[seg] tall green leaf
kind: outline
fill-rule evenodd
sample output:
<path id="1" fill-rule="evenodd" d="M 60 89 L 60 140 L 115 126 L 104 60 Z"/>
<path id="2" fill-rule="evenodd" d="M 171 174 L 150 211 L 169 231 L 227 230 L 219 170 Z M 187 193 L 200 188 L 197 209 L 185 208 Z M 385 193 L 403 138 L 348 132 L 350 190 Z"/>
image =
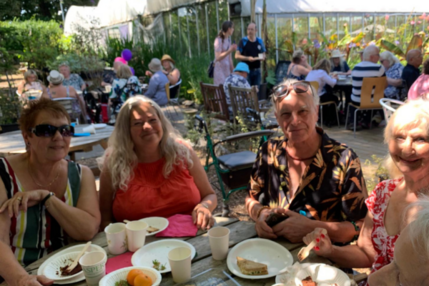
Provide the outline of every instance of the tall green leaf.
<path id="1" fill-rule="evenodd" d="M 401 57 L 405 57 L 405 55 L 404 53 L 399 47 L 392 43 L 386 40 L 382 39 L 380 42 L 381 47 L 382 47 L 386 50 L 392 52 L 392 53 Z"/>
<path id="2" fill-rule="evenodd" d="M 422 48 L 423 40 L 421 36 L 419 35 L 414 35 L 410 42 L 409 43 L 407 49 L 407 53 L 412 49 L 416 49 L 421 50 Z"/>

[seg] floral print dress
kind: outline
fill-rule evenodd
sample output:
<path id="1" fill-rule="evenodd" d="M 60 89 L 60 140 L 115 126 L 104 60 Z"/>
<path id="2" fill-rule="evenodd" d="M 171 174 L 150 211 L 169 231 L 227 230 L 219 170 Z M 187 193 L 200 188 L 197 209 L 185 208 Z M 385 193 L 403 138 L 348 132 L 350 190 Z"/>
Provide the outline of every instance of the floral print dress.
<path id="1" fill-rule="evenodd" d="M 404 67 L 401 63 L 397 63 L 393 65 L 386 71 L 386 75 L 388 78 L 397 79 L 401 79 L 402 75 L 402 70 L 403 72 Z M 388 85 L 384 92 L 386 98 L 395 99 L 399 100 L 399 90 L 398 88 L 394 86 Z"/>

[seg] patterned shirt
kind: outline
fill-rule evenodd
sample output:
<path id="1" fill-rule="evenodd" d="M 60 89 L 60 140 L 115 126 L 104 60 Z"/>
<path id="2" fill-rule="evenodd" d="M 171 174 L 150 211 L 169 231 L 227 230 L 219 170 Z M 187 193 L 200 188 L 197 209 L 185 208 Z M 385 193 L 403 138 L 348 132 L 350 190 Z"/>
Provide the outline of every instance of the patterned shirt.
<path id="1" fill-rule="evenodd" d="M 404 68 L 402 64 L 401 63 L 397 63 L 393 65 L 386 71 L 386 77 L 394 79 L 401 79 L 402 75 L 402 72 Z M 400 99 L 399 96 L 399 90 L 398 88 L 394 86 L 388 85 L 384 92 L 386 98 L 395 99 Z"/>
<path id="2" fill-rule="evenodd" d="M 260 149 L 253 167 L 249 187 L 250 196 L 258 201 L 263 205 L 273 207 L 280 207 L 304 214 L 311 219 L 330 222 L 355 221 L 362 219 L 366 216 L 367 210 L 365 203 L 367 192 L 364 178 L 361 169 L 360 160 L 351 148 L 330 138 L 318 127 L 317 131 L 322 137 L 321 146 L 312 162 L 306 169 L 292 199 L 289 192 L 290 178 L 286 153 L 286 139 L 282 137 L 271 139 L 264 143 Z"/>
<path id="3" fill-rule="evenodd" d="M 245 78 L 240 75 L 234 73 L 232 74 L 231 74 L 226 78 L 224 83 L 223 86 L 226 98 L 227 104 L 229 105 L 231 104 L 231 100 L 230 99 L 228 85 L 231 84 L 231 86 L 235 87 L 244 88 L 251 88 L 250 84 L 249 83 L 246 78 Z"/>
<path id="4" fill-rule="evenodd" d="M 71 74 L 69 78 L 70 79 L 64 79 L 63 81 L 63 85 L 66 86 L 71 86 L 77 91 L 82 91 L 81 88 L 82 85 L 86 83 L 83 80 L 79 75 L 75 74 Z"/>

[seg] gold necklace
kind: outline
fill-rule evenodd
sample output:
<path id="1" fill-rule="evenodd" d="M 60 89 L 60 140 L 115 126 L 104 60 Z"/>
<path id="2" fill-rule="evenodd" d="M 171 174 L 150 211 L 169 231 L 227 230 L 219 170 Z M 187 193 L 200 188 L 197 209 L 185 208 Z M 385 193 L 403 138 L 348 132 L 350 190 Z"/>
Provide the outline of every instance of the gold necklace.
<path id="1" fill-rule="evenodd" d="M 28 172 L 29 172 L 32 179 L 35 184 L 42 188 L 48 189 L 46 188 L 48 188 L 58 179 L 59 175 L 59 169 L 56 176 L 48 185 L 42 185 L 36 182 L 35 178 L 33 176 L 32 172 L 30 170 L 29 161 L 27 161 Z"/>

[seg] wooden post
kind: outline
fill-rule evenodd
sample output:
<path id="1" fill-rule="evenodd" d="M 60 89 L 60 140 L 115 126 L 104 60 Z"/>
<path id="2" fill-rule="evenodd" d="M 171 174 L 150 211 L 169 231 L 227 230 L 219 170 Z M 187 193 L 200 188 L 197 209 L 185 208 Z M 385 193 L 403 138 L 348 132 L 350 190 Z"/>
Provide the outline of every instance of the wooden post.
<path id="1" fill-rule="evenodd" d="M 263 7 L 262 22 L 261 33 L 261 37 L 267 50 L 266 53 L 267 56 L 268 54 L 268 48 L 269 44 L 268 41 L 267 22 L 267 13 L 266 0 L 263 0 Z M 262 60 L 261 79 L 261 83 L 264 83 L 267 76 L 267 60 L 266 58 L 263 62 Z"/>
<path id="2" fill-rule="evenodd" d="M 255 20 L 255 10 L 256 0 L 251 0 L 251 22 L 255 22 L 256 18 Z"/>

